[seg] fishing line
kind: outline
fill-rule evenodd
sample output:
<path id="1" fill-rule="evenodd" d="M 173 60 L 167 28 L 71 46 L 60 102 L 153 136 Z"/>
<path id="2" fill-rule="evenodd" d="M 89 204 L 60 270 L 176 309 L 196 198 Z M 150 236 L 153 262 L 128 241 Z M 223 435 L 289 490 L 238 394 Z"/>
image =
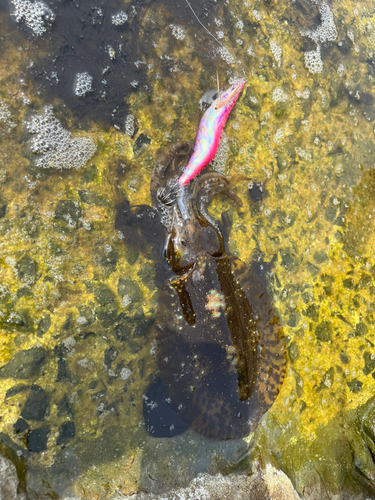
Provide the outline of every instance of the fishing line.
<path id="1" fill-rule="evenodd" d="M 233 55 L 229 50 L 229 49 L 222 44 L 208 29 L 201 21 L 192 7 L 189 1 L 190 0 L 185 0 L 190 9 L 195 17 L 199 23 L 210 36 L 228 53 L 230 54 L 240 67 L 242 71 L 244 77 L 246 77 L 246 75 L 243 67 L 241 62 L 236 60 L 236 59 Z"/>

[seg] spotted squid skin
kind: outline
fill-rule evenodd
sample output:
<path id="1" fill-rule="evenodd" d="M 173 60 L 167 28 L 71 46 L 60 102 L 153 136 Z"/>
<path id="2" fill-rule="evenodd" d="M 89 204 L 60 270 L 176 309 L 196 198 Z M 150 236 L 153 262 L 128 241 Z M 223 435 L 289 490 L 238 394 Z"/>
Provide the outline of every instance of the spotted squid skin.
<path id="1" fill-rule="evenodd" d="M 212 104 L 203 115 L 199 125 L 193 153 L 183 173 L 180 177 L 178 181 L 182 186 L 186 185 L 208 165 L 214 157 L 218 148 L 223 128 L 229 115 L 240 95 L 245 84 L 245 80 L 240 80 L 236 82 L 216 100 Z M 235 91 L 234 95 L 223 105 L 217 108 L 218 101 L 223 102 Z"/>

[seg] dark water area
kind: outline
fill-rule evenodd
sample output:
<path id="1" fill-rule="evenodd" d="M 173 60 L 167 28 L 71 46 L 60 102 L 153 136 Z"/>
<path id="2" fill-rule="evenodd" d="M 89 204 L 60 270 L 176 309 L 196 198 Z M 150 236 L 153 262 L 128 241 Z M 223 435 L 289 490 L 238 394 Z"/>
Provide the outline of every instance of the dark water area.
<path id="1" fill-rule="evenodd" d="M 40 59 L 37 55 L 31 67 L 25 70 L 25 78 L 31 78 L 47 99 L 59 98 L 69 107 L 76 121 L 82 125 L 89 120 L 98 120 L 105 124 L 115 126 L 124 133 L 125 129 L 124 116 L 127 112 L 126 96 L 140 88 L 151 90 L 152 83 L 148 81 L 146 61 L 152 49 L 151 37 L 161 29 L 156 23 L 144 26 L 143 20 L 146 14 L 151 18 L 155 14 L 162 17 L 165 24 L 176 23 L 190 26 L 198 29 L 199 25 L 186 2 L 150 1 L 139 1 L 129 2 L 125 9 L 121 1 L 94 2 L 84 1 L 56 1 L 50 1 L 41 18 L 42 34 L 41 38 L 21 21 L 18 25 L 12 22 L 14 29 L 23 34 L 28 43 L 37 50 L 41 43 L 46 52 Z M 215 2 L 211 1 L 199 2 L 194 0 L 191 5 L 197 15 L 210 25 L 215 14 Z M 4 1 L 0 6 L 7 14 L 15 12 L 14 6 Z M 78 74 L 89 75 L 80 88 L 76 78 Z M 166 60 L 164 70 L 169 71 L 169 64 Z"/>

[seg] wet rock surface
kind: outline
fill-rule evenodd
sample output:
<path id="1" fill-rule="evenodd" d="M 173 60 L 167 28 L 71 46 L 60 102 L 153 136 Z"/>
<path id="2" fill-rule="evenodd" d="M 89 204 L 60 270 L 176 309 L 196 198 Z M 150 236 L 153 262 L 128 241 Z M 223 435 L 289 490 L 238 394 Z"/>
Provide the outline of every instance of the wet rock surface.
<path id="1" fill-rule="evenodd" d="M 7 500 L 27 500 L 26 492 L 19 492 L 19 482 L 15 465 L 8 459 L 0 455 L 0 475 L 1 479 L 0 484 L 0 498 Z"/>
<path id="2" fill-rule="evenodd" d="M 192 480 L 189 486 L 185 488 L 174 489 L 168 492 L 156 496 L 145 493 L 134 496 L 135 500 L 142 500 L 161 499 L 172 500 L 176 498 L 183 500 L 193 498 L 197 500 L 217 500 L 230 499 L 239 500 L 245 497 L 254 500 L 300 500 L 301 498 L 294 489 L 292 484 L 287 476 L 268 462 L 262 470 L 259 464 L 257 470 L 254 464 L 254 473 L 250 475 L 243 475 L 241 474 L 229 476 L 219 474 L 214 476 L 206 474 L 200 474 Z M 112 500 L 118 500 L 125 497 L 114 496 Z M 127 496 L 124 498 L 131 498 Z"/>

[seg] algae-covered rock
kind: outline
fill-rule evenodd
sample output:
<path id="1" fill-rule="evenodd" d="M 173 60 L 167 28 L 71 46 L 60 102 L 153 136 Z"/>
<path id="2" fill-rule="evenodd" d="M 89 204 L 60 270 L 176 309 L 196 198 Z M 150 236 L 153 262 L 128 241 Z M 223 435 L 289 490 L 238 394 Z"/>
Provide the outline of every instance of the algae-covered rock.
<path id="1" fill-rule="evenodd" d="M 23 282 L 28 284 L 35 281 L 37 274 L 37 266 L 36 262 L 27 255 L 24 255 L 15 265 L 19 278 Z"/>
<path id="2" fill-rule="evenodd" d="M 42 364 L 46 357 L 46 352 L 44 348 L 38 347 L 36 348 L 32 348 L 28 350 L 22 350 L 16 353 L 7 364 L 0 367 L 0 377 L 3 378 L 27 379 L 32 377 L 40 371 Z"/>
<path id="3" fill-rule="evenodd" d="M 47 333 L 51 325 L 51 315 L 47 313 L 43 318 L 39 321 L 37 331 L 38 336 L 41 337 L 46 333 Z"/>
<path id="4" fill-rule="evenodd" d="M 140 302 L 143 298 L 143 294 L 137 282 L 135 281 L 123 278 L 119 278 L 117 290 L 119 295 L 122 299 L 123 303 Z"/>
<path id="5" fill-rule="evenodd" d="M 0 196 L 0 219 L 4 217 L 6 213 L 7 205 L 7 203 L 5 199 Z"/>
<path id="6" fill-rule="evenodd" d="M 150 144 L 151 140 L 146 134 L 142 133 L 138 135 L 138 137 L 134 143 L 133 149 L 134 155 L 136 158 L 142 154 L 147 148 Z"/>
<path id="7" fill-rule="evenodd" d="M 331 322 L 327 321 L 323 321 L 317 325 L 315 329 L 315 334 L 318 340 L 325 342 L 328 342 L 332 340 L 332 326 Z"/>
<path id="8" fill-rule="evenodd" d="M 55 218 L 62 221 L 66 222 L 68 226 L 72 228 L 76 227 L 76 226 L 81 215 L 81 209 L 79 204 L 77 201 L 69 200 L 59 200 L 56 205 L 55 210 Z"/>

